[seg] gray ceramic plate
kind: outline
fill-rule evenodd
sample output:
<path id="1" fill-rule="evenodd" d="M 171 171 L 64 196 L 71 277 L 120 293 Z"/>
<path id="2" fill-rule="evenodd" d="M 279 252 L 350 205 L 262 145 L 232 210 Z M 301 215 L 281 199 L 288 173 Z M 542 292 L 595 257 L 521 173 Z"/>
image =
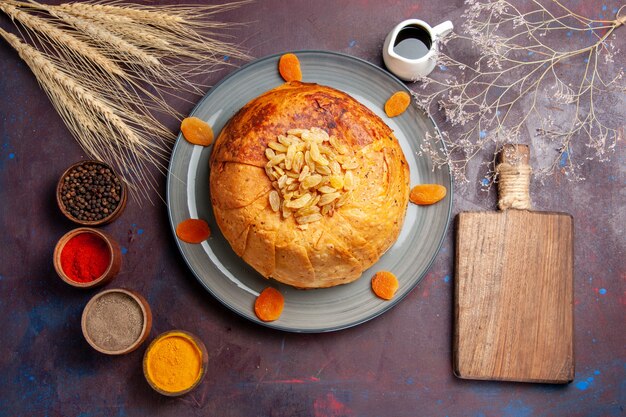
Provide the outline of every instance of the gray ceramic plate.
<path id="1" fill-rule="evenodd" d="M 420 207 L 409 203 L 405 222 L 398 240 L 374 266 L 365 272 L 359 280 L 350 284 L 326 289 L 310 290 L 299 290 L 266 280 L 236 255 L 220 232 L 214 218 L 210 202 L 208 161 L 211 149 L 191 145 L 179 136 L 172 155 L 167 185 L 167 200 L 171 225 L 173 229 L 179 222 L 188 218 L 202 218 L 210 222 L 212 238 L 198 246 L 176 241 L 184 258 L 196 277 L 212 295 L 233 311 L 253 321 L 276 329 L 298 332 L 323 332 L 341 329 L 359 324 L 378 316 L 400 302 L 417 284 L 428 270 L 440 247 L 448 225 L 452 198 L 452 186 L 449 169 L 434 169 L 428 157 L 418 155 L 420 144 L 426 140 L 426 132 L 435 133 L 436 127 L 431 119 L 413 104 L 401 116 L 391 119 L 384 114 L 383 107 L 386 99 L 399 90 L 407 90 L 404 84 L 378 67 L 360 59 L 337 53 L 317 51 L 295 52 L 300 59 L 304 82 L 313 82 L 330 86 L 346 92 L 376 113 L 394 130 L 409 163 L 411 184 L 436 183 L 446 186 L 449 192 L 444 200 L 435 205 Z M 277 68 L 279 54 L 257 60 L 238 70 L 213 87 L 194 109 L 192 115 L 207 121 L 217 135 L 231 117 L 250 100 L 282 83 Z M 256 318 L 253 309 L 254 301 L 259 292 L 268 285 L 276 286 L 285 295 L 285 307 L 280 319 L 265 324 Z M 400 281 L 399 289 L 393 301 L 384 301 L 374 296 L 370 288 L 370 278 L 377 270 L 386 270 L 394 272 Z"/>

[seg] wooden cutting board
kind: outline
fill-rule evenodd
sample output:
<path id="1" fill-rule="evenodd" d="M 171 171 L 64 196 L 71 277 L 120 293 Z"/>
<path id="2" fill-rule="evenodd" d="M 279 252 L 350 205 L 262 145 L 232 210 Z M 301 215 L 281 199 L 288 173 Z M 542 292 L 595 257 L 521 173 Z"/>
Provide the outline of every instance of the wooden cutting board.
<path id="1" fill-rule="evenodd" d="M 499 212 L 466 212 L 458 214 L 457 223 L 455 292 L 454 373 L 460 378 L 471 379 L 554 383 L 568 383 L 574 379 L 573 322 L 573 219 L 569 214 L 531 211 L 528 187 L 530 182 L 529 149 L 523 145 L 507 145 L 501 153 L 499 167 Z"/>

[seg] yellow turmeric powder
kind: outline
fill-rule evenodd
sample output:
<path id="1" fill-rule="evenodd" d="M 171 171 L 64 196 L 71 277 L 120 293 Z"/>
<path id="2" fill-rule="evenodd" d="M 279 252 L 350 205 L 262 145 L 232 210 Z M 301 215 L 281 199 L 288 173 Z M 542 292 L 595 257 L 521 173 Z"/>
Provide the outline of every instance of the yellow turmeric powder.
<path id="1" fill-rule="evenodd" d="M 173 332 L 164 335 L 153 342 L 146 353 L 144 368 L 147 376 L 154 386 L 169 393 L 176 393 L 190 389 L 202 377 L 203 369 L 203 363 L 202 352 L 194 341 L 184 333 Z"/>

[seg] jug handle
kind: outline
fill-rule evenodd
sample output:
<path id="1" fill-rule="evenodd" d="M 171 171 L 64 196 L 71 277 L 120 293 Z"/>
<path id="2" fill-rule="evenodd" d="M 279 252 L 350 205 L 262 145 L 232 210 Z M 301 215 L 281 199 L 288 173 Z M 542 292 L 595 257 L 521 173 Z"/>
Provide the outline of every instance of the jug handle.
<path id="1" fill-rule="evenodd" d="M 445 21 L 432 28 L 432 30 L 436 38 L 440 38 L 444 37 L 450 33 L 454 28 L 454 27 L 451 21 Z"/>

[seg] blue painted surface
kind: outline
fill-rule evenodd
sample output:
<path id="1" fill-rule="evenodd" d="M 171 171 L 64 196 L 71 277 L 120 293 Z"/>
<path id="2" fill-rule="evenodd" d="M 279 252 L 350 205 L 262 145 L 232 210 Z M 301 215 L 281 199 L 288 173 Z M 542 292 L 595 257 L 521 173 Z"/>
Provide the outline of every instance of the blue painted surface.
<path id="1" fill-rule="evenodd" d="M 578 390 L 583 391 L 585 391 L 590 388 L 594 380 L 594 378 L 593 377 L 589 377 L 589 378 L 575 382 L 575 386 Z"/>
<path id="2" fill-rule="evenodd" d="M 527 405 L 521 400 L 513 400 L 506 405 L 502 410 L 502 417 L 531 417 L 533 414 L 533 408 Z"/>

